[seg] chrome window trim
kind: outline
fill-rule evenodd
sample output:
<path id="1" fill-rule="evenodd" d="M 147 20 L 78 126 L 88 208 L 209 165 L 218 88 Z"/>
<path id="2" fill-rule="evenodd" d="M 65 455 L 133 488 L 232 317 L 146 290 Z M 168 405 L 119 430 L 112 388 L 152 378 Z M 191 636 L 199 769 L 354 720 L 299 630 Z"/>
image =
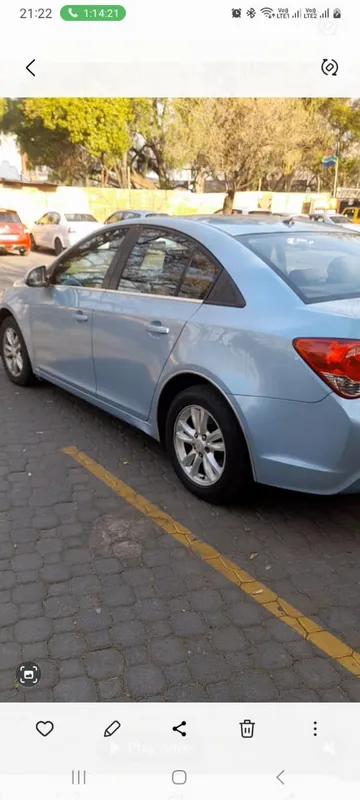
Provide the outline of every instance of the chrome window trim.
<path id="1" fill-rule="evenodd" d="M 121 295 L 137 297 L 147 297 L 159 300 L 159 299 L 177 301 L 194 303 L 202 305 L 203 301 L 201 300 L 197 300 L 193 298 L 189 298 L 179 297 L 175 295 L 162 295 L 122 290 L 115 289 L 105 289 L 102 291 L 114 293 L 118 295 Z"/>
<path id="2" fill-rule="evenodd" d="M 122 295 L 138 297 L 147 297 L 155 299 L 162 299 L 185 302 L 194 303 L 201 305 L 203 304 L 203 300 L 198 300 L 191 298 L 186 298 L 174 296 L 152 294 L 136 292 L 129 292 L 122 290 L 110 289 L 101 287 L 81 286 L 71 285 L 71 289 L 90 291 L 94 291 L 108 293 L 112 293 L 118 295 Z M 67 289 L 70 285 L 62 284 L 52 284 L 52 288 L 62 288 Z"/>

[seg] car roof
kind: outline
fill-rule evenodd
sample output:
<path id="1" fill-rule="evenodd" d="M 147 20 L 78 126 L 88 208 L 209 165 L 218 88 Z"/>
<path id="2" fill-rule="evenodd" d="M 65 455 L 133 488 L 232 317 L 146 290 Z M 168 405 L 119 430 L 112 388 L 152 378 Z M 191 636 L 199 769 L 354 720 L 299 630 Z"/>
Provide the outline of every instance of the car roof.
<path id="1" fill-rule="evenodd" d="M 113 216 L 114 214 L 123 213 L 137 213 L 144 214 L 163 215 L 167 216 L 169 215 L 165 212 L 156 211 L 149 209 L 136 209 L 130 208 L 132 209 L 119 209 L 111 213 L 109 216 Z"/>
<path id="2" fill-rule="evenodd" d="M 146 220 L 131 219 L 111 224 L 125 226 L 134 225 L 149 226 L 173 229 L 196 236 L 196 230 L 200 231 L 203 226 L 219 230 L 233 237 L 258 233 L 283 233 L 291 231 L 297 232 L 304 231 L 319 231 L 319 225 L 310 221 L 301 221 L 290 216 L 286 219 L 272 215 L 256 216 L 250 215 L 245 217 L 228 215 L 219 216 L 215 215 L 180 215 L 178 216 L 169 216 L 162 218 L 161 222 Z"/>
<path id="3" fill-rule="evenodd" d="M 18 212 L 14 209 L 4 208 L 0 208 L 0 213 L 11 213 L 18 214 Z"/>

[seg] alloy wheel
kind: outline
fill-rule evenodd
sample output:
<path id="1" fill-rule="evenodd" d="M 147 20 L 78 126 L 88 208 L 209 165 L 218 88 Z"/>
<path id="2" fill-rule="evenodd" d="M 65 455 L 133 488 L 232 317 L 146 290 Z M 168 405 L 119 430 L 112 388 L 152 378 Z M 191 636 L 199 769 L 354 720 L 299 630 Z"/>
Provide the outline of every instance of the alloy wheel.
<path id="1" fill-rule="evenodd" d="M 190 405 L 182 409 L 175 420 L 173 437 L 175 453 L 181 467 L 189 479 L 198 485 L 206 487 L 214 485 L 221 477 L 225 468 L 226 456 L 226 450 L 224 436 L 216 420 L 206 409 L 199 405 Z"/>
<path id="2" fill-rule="evenodd" d="M 23 370 L 24 362 L 21 342 L 17 332 L 12 327 L 8 327 L 5 331 L 3 342 L 3 353 L 5 362 L 11 375 L 16 378 L 20 376 Z"/>

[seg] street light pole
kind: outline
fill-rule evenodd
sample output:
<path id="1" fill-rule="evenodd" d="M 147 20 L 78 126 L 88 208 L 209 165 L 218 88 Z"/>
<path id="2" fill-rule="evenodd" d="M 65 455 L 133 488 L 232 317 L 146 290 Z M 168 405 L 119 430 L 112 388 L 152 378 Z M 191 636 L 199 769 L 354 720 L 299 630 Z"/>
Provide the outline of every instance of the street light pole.
<path id="1" fill-rule="evenodd" d="M 336 200 L 337 185 L 338 183 L 338 179 L 339 159 L 339 143 L 337 143 L 336 152 L 337 159 L 335 165 L 334 185 L 333 186 L 333 196 Z"/>

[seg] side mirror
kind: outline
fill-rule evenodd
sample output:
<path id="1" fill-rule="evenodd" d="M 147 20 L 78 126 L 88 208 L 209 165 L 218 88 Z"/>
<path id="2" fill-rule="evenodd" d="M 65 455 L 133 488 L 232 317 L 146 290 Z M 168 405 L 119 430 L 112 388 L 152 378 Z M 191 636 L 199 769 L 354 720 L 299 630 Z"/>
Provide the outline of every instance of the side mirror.
<path id="1" fill-rule="evenodd" d="M 49 282 L 45 266 L 40 266 L 31 269 L 27 274 L 25 280 L 26 285 L 30 287 L 35 287 L 39 288 L 48 286 Z"/>

